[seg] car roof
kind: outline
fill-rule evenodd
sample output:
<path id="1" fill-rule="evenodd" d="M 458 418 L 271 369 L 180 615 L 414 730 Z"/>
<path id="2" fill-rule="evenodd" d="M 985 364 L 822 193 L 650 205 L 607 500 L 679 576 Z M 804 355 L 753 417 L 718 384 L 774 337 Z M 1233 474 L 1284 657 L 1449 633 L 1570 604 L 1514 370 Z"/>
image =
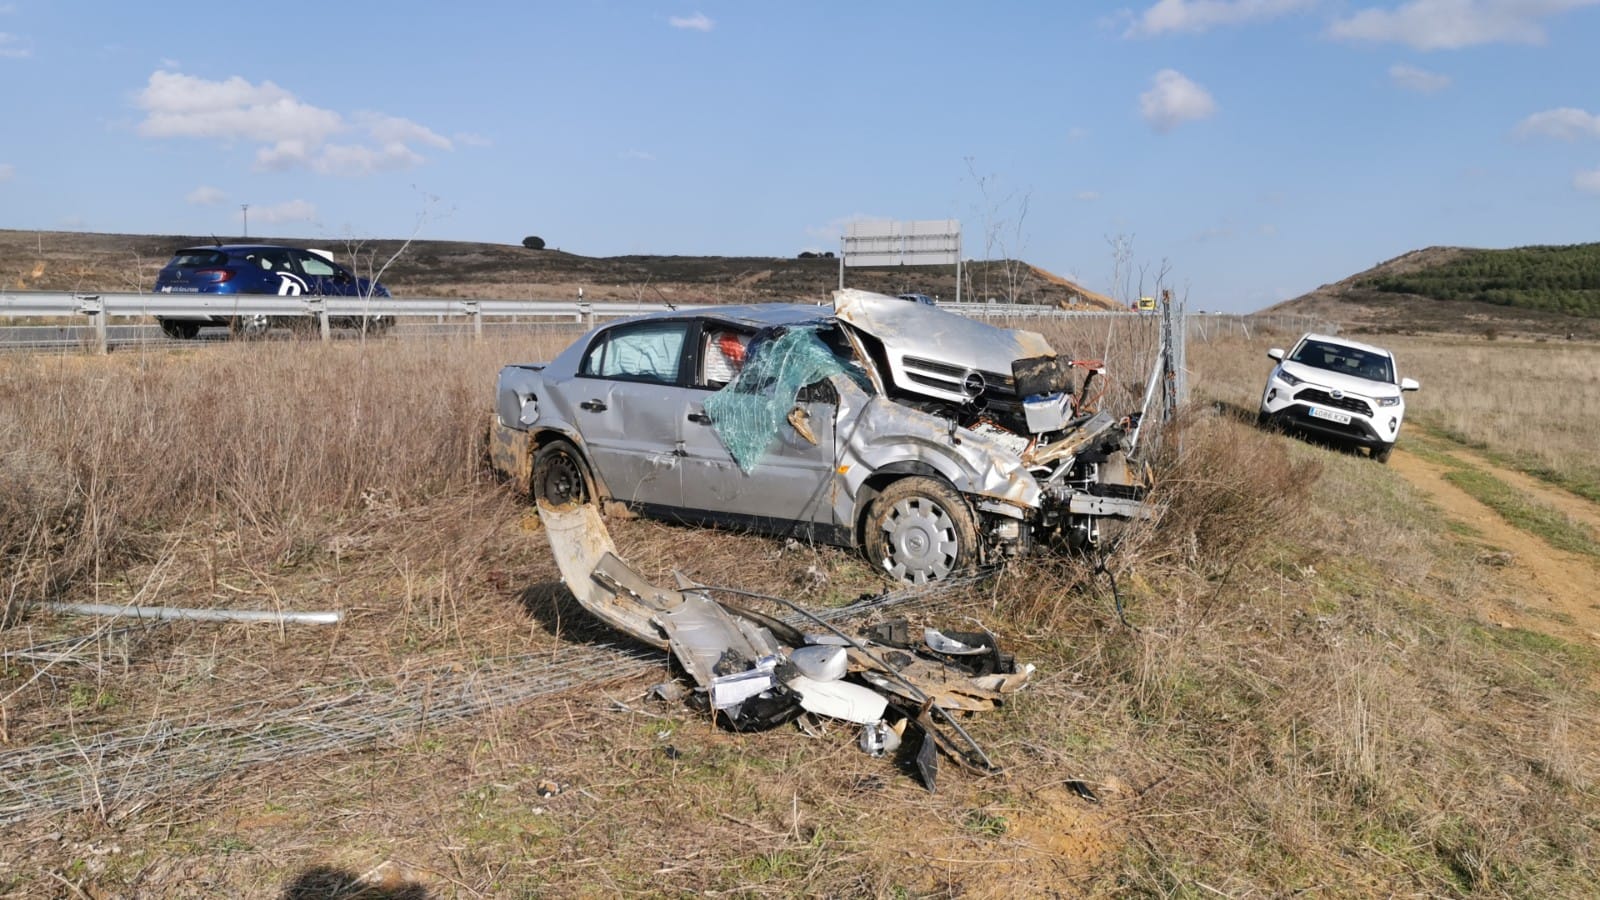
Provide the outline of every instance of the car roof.
<path id="1" fill-rule="evenodd" d="M 1325 343 L 1357 349 L 1370 353 L 1387 357 L 1392 357 L 1390 351 L 1376 346 L 1343 338 L 1316 333 L 1307 333 L 1301 338 L 1301 342 L 1309 340 L 1314 340 Z"/>
<path id="2" fill-rule="evenodd" d="M 174 253 L 184 253 L 200 251 L 245 251 L 267 249 L 303 249 L 296 246 L 264 244 L 214 244 L 212 245 L 197 245 L 179 248 Z"/>
<path id="3" fill-rule="evenodd" d="M 640 321 L 697 317 L 714 319 L 733 324 L 759 328 L 781 325 L 790 325 L 834 318 L 833 307 L 795 303 L 769 303 L 723 306 L 698 307 L 691 309 L 663 310 L 632 318 L 627 321 Z"/>

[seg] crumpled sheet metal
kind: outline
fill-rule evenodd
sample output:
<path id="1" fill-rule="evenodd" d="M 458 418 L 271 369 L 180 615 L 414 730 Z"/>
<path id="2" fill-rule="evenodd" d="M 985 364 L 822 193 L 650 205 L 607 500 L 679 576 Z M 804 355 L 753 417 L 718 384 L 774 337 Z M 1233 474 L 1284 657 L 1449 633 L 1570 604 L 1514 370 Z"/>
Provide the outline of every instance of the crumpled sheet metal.
<path id="1" fill-rule="evenodd" d="M 594 504 L 572 504 L 558 508 L 539 500 L 538 512 L 563 581 L 583 608 L 613 627 L 659 649 L 669 650 L 668 637 L 654 622 L 654 610 L 620 596 L 616 590 L 597 581 L 594 576 L 607 558 L 617 559 L 614 544 Z"/>
<path id="2" fill-rule="evenodd" d="M 690 586 L 680 577 L 680 589 L 663 588 L 647 580 L 620 559 L 596 508 L 591 504 L 554 507 L 542 502 L 537 506 L 564 582 L 582 606 L 603 621 L 636 638 L 671 652 L 734 731 L 765 728 L 791 720 L 803 711 L 875 728 L 884 724 L 892 707 L 895 720 L 913 723 L 923 736 L 915 761 L 925 785 L 933 791 L 937 768 L 932 748 L 936 744 L 963 765 L 983 771 L 997 771 L 950 713 L 991 709 L 1026 683 L 1033 668 L 973 677 L 972 671 L 993 671 L 993 667 L 966 670 L 919 654 L 907 644 L 892 646 L 849 637 L 835 629 L 821 641 L 790 648 L 774 637 L 774 629 L 801 641 L 800 632 L 759 615 L 736 615 L 709 595 L 720 589 Z M 940 634 L 946 650 L 955 649 L 949 636 L 928 630 L 921 634 Z M 1002 656 L 990 635 L 988 652 L 997 660 Z M 966 740 L 963 746 L 943 731 L 949 728 Z M 934 723 L 930 710 L 943 717 L 943 725 Z"/>

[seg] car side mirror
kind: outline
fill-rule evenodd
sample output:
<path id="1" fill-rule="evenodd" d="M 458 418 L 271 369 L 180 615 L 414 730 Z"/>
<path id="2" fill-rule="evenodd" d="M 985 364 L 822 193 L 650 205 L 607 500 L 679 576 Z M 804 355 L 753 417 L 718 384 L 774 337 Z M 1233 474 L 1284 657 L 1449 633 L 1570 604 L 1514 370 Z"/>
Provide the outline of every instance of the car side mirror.
<path id="1" fill-rule="evenodd" d="M 1420 385 L 1415 379 L 1409 378 L 1402 378 L 1400 382 L 1400 389 L 1403 391 L 1419 391 Z"/>
<path id="2" fill-rule="evenodd" d="M 1268 358 L 1278 361 L 1282 361 L 1285 355 L 1284 349 L 1278 348 L 1272 348 L 1267 351 Z"/>

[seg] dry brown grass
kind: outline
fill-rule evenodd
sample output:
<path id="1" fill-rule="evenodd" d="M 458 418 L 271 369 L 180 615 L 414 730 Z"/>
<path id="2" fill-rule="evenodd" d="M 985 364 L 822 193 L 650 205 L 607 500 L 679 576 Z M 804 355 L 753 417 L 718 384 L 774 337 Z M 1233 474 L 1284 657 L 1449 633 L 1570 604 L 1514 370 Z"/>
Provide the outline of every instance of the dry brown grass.
<path id="1" fill-rule="evenodd" d="M 726 735 L 691 711 L 642 696 L 668 670 L 593 682 L 456 722 L 401 730 L 363 750 L 296 758 L 154 793 L 104 790 L 73 812 L 0 827 L 0 894 L 312 896 L 318 888 L 378 883 L 431 896 L 575 896 L 717 892 L 866 896 L 1403 894 L 1582 897 L 1596 880 L 1596 654 L 1588 648 L 1473 621 L 1470 599 L 1486 576 L 1404 484 L 1371 462 L 1261 433 L 1232 415 L 1199 411 L 1164 451 L 1158 525 L 1133 533 L 1111 562 L 1135 630 L 1118 625 L 1104 582 L 1083 565 L 1050 557 L 1014 565 L 943 613 L 956 624 L 975 617 L 1040 669 L 1032 686 L 1004 709 L 968 724 L 1007 775 L 981 780 L 946 767 L 937 796 L 853 748 L 854 733 Z M 19 594 L 193 605 L 346 609 L 346 623 L 326 629 L 177 624 L 104 639 L 56 663 L 10 657 L 0 678 L 0 753 L 80 745 L 92 770 L 96 736 L 112 728 L 212 722 L 243 702 L 269 727 L 307 691 L 349 701 L 438 672 L 470 675 L 509 658 L 604 657 L 587 643 L 602 636 L 562 595 L 535 518 L 482 472 L 478 442 L 494 370 L 501 362 L 547 355 L 526 342 L 411 345 L 387 341 L 361 346 L 235 345 L 184 353 L 0 360 L 5 476 L 6 558 Z M 655 578 L 679 568 L 694 576 L 831 606 L 882 585 L 852 553 L 636 520 L 611 522 L 620 550 Z M 1210 356 L 1196 347 L 1197 385 L 1259 388 L 1264 355 Z M 8 650 L 88 633 L 91 623 L 29 611 L 0 637 Z M 1100 356 L 1104 333 L 1050 334 L 1073 356 Z M 1120 382 L 1143 383 L 1114 362 Z"/>

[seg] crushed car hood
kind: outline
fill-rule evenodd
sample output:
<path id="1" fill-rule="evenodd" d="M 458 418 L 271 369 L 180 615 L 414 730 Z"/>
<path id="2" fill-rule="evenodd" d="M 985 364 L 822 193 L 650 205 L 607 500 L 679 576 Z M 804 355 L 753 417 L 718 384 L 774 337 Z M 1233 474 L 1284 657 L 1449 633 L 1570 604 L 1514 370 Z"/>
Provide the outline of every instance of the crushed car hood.
<path id="1" fill-rule="evenodd" d="M 835 318 L 882 343 L 891 380 L 902 389 L 953 402 L 962 402 L 989 386 L 1009 390 L 1013 362 L 1023 358 L 1054 355 L 1045 337 L 1035 332 L 998 327 L 942 309 L 861 290 L 841 289 L 833 293 Z"/>

